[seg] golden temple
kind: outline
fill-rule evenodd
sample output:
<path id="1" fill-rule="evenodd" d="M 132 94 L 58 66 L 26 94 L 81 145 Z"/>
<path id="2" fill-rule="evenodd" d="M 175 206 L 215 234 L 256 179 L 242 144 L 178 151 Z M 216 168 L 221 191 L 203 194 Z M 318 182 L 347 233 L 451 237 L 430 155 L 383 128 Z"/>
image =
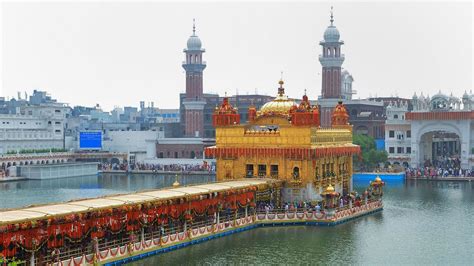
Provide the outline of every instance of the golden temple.
<path id="1" fill-rule="evenodd" d="M 352 127 L 348 122 L 349 117 L 344 105 L 341 100 L 333 111 L 331 128 L 321 128 L 319 110 L 317 105 L 312 105 L 305 94 L 298 105 L 286 96 L 283 86 L 284 82 L 280 79 L 278 93 L 274 100 L 265 104 L 258 111 L 253 106 L 248 109 L 249 119 L 246 124 L 241 124 L 237 109 L 233 107 L 225 96 L 222 105 L 217 107 L 213 115 L 213 123 L 216 128 L 216 145 L 206 149 L 206 156 L 216 158 L 217 176 L 217 181 L 255 177 L 273 178 L 285 181 L 285 187 L 282 194 L 284 199 L 289 201 L 300 200 L 321 200 L 320 194 L 331 184 L 338 193 L 346 194 L 352 190 L 352 155 L 360 153 L 360 147 L 352 143 Z"/>

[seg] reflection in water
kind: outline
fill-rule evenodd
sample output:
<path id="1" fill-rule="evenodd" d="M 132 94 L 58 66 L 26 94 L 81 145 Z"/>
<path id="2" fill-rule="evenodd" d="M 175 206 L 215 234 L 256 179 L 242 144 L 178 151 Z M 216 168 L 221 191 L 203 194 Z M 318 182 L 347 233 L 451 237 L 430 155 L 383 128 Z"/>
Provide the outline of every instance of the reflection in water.
<path id="1" fill-rule="evenodd" d="M 14 208 L 34 204 L 40 204 L 65 201 L 75 199 L 96 197 L 106 195 L 167 187 L 170 187 L 175 180 L 175 175 L 155 174 L 135 174 L 131 175 L 119 174 L 104 174 L 97 176 L 87 176 L 81 177 L 41 180 L 30 180 L 0 183 L 0 208 Z M 179 182 L 183 185 L 211 182 L 215 181 L 215 176 L 211 175 L 184 175 L 179 178 Z"/>
<path id="2" fill-rule="evenodd" d="M 334 227 L 286 227 L 260 228 L 232 235 L 138 261 L 131 265 L 219 265 L 250 264 L 254 265 L 267 264 L 307 264 L 316 265 L 320 264 L 405 265 L 434 264 L 467 265 L 473 263 L 474 224 L 474 182 L 464 182 L 407 181 L 407 182 L 388 182 L 385 188 L 383 212 L 368 216 Z M 360 192 L 368 185 L 368 181 L 354 184 Z"/>

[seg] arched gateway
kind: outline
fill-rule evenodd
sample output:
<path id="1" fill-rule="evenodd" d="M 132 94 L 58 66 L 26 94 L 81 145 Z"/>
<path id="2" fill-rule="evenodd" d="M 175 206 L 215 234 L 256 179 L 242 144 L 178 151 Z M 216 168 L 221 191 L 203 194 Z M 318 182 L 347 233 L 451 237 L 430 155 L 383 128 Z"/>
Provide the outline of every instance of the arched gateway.
<path id="1" fill-rule="evenodd" d="M 471 159 L 474 158 L 471 150 L 473 146 L 471 142 L 471 138 L 473 127 L 474 112 L 471 109 L 471 96 L 464 94 L 462 103 L 456 97 L 444 95 L 440 93 L 432 97 L 432 99 L 413 96 L 413 111 L 406 114 L 407 120 L 410 120 L 411 130 L 411 148 L 410 163 L 412 167 L 434 166 L 470 169 L 474 165 Z"/>

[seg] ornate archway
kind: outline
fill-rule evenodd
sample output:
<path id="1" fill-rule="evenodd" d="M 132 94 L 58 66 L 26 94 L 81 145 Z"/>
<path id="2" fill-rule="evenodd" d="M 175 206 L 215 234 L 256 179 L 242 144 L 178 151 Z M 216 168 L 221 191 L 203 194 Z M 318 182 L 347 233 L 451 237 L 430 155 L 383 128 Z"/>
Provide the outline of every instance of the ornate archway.
<path id="1" fill-rule="evenodd" d="M 466 155 L 469 141 L 464 138 L 468 137 L 462 134 L 463 130 L 463 124 L 457 124 L 456 121 L 435 121 L 420 123 L 414 127 L 412 123 L 412 140 L 411 145 L 413 148 L 411 158 L 411 164 L 415 167 L 431 166 L 448 167 L 467 167 L 467 157 Z"/>
<path id="2" fill-rule="evenodd" d="M 422 160 L 424 166 L 433 166 L 447 168 L 460 168 L 461 152 L 461 141 L 459 135 L 453 132 L 447 131 L 431 131 L 423 134 L 420 138 L 419 155 Z"/>

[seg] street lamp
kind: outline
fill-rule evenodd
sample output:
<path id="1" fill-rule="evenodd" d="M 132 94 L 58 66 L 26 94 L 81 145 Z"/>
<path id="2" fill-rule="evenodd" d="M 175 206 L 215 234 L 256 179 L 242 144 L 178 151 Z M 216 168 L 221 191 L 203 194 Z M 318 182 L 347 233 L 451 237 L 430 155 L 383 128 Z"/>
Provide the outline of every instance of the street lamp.
<path id="1" fill-rule="evenodd" d="M 129 138 L 127 138 L 127 144 L 126 142 L 127 148 L 127 172 L 130 172 L 130 146 L 128 145 L 129 141 Z"/>

